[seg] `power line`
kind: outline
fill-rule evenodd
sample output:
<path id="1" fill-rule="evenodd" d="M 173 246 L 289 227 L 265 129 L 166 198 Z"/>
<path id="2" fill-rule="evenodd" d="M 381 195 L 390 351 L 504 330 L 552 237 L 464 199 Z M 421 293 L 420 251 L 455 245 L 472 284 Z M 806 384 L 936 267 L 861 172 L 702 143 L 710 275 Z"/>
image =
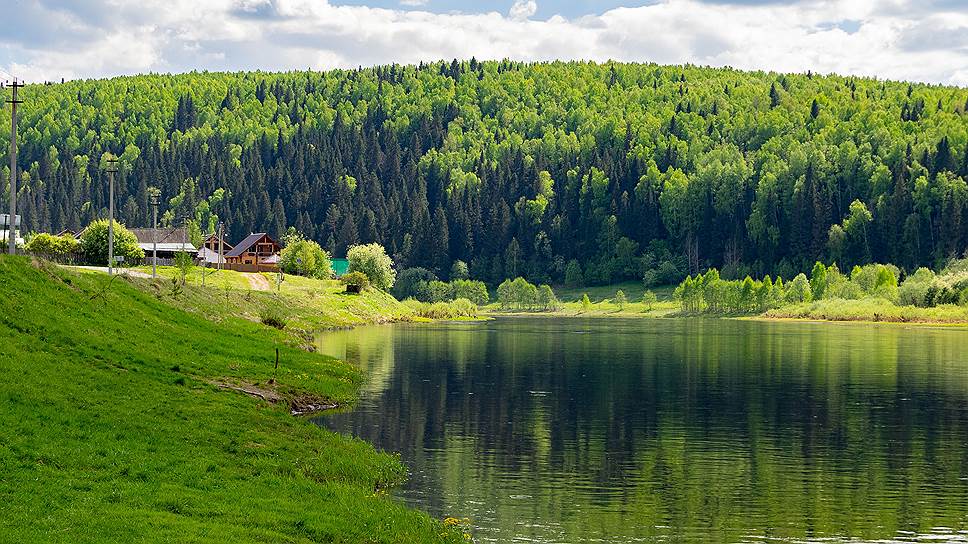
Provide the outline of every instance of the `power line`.
<path id="1" fill-rule="evenodd" d="M 14 81 L 18 79 L 15 75 L 0 68 L 0 73 L 4 74 L 10 79 Z"/>

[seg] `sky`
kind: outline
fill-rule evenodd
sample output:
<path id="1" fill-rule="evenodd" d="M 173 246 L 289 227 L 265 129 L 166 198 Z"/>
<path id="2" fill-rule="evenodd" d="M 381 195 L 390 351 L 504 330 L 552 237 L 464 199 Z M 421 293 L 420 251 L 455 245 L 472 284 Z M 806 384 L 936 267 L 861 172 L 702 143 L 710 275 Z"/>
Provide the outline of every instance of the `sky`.
<path id="1" fill-rule="evenodd" d="M 578 60 L 683 63 L 785 72 L 820 72 L 968 86 L 968 0 L 505 0 L 490 2 L 460 0 L 5 0 L 0 3 L 0 80 L 15 76 L 30 82 L 106 77 L 152 72 L 326 69 L 451 59 Z"/>

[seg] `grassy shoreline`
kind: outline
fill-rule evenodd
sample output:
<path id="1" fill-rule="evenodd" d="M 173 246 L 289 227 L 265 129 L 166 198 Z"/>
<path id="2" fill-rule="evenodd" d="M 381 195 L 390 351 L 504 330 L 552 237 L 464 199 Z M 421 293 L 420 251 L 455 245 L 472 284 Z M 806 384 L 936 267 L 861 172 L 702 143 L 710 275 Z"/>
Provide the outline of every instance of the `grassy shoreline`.
<path id="1" fill-rule="evenodd" d="M 490 316 L 541 316 L 571 318 L 669 318 L 703 317 L 711 319 L 737 319 L 812 322 L 893 323 L 911 325 L 940 326 L 968 326 L 968 307 L 953 305 L 945 305 L 928 308 L 897 305 L 885 299 L 869 298 L 852 300 L 834 299 L 825 299 L 808 303 L 786 305 L 760 314 L 697 314 L 683 313 L 679 303 L 673 300 L 673 288 L 668 286 L 655 289 L 658 301 L 648 306 L 640 301 L 645 290 L 640 284 L 625 283 L 584 289 L 576 288 L 558 291 L 561 302 L 559 309 L 551 311 L 535 311 L 503 309 L 495 302 L 482 308 L 482 314 Z M 623 290 L 629 301 L 621 308 L 611 300 L 618 289 Z M 586 308 L 580 303 L 582 296 L 588 293 L 591 304 Z"/>
<path id="2" fill-rule="evenodd" d="M 80 542 L 117 541 L 144 534 L 157 541 L 202 542 L 464 542 L 461 531 L 387 498 L 385 490 L 405 478 L 405 470 L 396 456 L 379 452 L 365 442 L 331 433 L 289 413 L 287 401 L 304 395 L 337 403 L 352 403 L 361 380 L 360 370 L 340 361 L 304 350 L 291 334 L 230 313 L 216 320 L 205 314 L 212 306 L 190 313 L 179 306 L 193 304 L 200 293 L 185 293 L 182 304 L 171 304 L 166 293 L 152 293 L 151 281 L 72 272 L 25 258 L 0 258 L 0 302 L 7 311 L 0 319 L 0 366 L 7 377 L 0 385 L 0 465 L 0 528 L 11 541 Z M 274 403 L 220 387 L 216 383 L 246 384 L 274 391 L 282 400 Z M 307 324 L 335 324 L 346 308 L 340 308 L 324 319 L 307 320 Z M 276 374 L 272 364 L 276 347 L 282 362 Z M 215 302 L 224 303 L 225 294 L 217 291 Z"/>

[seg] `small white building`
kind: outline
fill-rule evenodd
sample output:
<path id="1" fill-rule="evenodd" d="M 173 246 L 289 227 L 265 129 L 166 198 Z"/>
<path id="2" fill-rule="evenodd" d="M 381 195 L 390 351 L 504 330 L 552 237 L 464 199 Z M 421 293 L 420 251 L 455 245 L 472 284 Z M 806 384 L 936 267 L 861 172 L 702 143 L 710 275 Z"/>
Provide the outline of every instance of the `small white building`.
<path id="1" fill-rule="evenodd" d="M 200 263 L 207 264 L 225 264 L 225 257 L 219 255 L 217 250 L 214 250 L 204 245 L 202 248 L 198 250 L 197 259 Z"/>
<path id="2" fill-rule="evenodd" d="M 0 242 L 2 242 L 2 247 L 6 248 L 9 240 L 10 218 L 10 214 L 0 214 Z M 22 222 L 22 216 L 17 215 L 14 222 L 14 233 L 17 246 L 22 246 L 25 242 L 21 234 L 20 230 Z"/>

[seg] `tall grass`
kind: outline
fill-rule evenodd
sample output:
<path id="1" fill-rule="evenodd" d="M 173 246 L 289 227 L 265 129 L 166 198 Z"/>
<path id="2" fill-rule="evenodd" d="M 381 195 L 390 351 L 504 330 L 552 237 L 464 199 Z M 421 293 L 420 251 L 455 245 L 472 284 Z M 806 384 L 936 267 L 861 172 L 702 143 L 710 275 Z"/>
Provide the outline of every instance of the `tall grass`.
<path id="1" fill-rule="evenodd" d="M 412 311 L 415 316 L 428 319 L 448 319 L 475 318 L 479 317 L 479 309 L 477 305 L 466 299 L 461 298 L 450 302 L 439 302 L 429 303 L 423 302 L 413 299 L 408 299 L 402 302 L 406 307 Z"/>

